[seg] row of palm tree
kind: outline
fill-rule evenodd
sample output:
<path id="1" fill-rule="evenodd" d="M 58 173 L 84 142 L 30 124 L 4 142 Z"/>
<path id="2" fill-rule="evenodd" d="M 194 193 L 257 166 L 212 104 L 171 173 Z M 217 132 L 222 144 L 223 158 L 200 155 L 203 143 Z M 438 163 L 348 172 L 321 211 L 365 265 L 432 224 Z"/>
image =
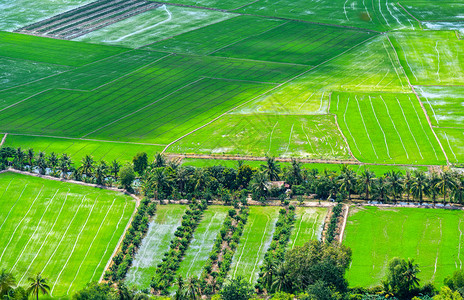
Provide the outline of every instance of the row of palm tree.
<path id="1" fill-rule="evenodd" d="M 21 287 L 17 287 L 15 278 L 12 273 L 8 272 L 3 268 L 0 272 L 0 299 L 27 299 L 27 297 L 32 296 L 38 300 L 39 298 L 39 292 L 43 295 L 48 295 L 50 291 L 50 287 L 46 278 L 42 277 L 40 273 L 33 277 L 28 277 L 29 284 L 26 290 Z"/>

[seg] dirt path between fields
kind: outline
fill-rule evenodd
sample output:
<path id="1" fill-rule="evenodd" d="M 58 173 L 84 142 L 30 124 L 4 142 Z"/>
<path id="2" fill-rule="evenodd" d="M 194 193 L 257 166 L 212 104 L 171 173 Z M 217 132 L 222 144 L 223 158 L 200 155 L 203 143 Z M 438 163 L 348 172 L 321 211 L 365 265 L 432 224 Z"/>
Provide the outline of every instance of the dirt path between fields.
<path id="1" fill-rule="evenodd" d="M 5 142 L 8 135 L 8 133 L 5 133 L 1 141 L 0 146 L 1 148 L 3 146 Z"/>

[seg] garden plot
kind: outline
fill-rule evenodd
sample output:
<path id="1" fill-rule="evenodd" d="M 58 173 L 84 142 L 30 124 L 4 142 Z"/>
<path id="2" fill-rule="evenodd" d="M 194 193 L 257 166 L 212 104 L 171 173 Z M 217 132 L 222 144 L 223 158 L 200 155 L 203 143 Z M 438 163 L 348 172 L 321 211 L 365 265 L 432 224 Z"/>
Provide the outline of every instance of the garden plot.
<path id="1" fill-rule="evenodd" d="M 455 32 L 445 31 L 423 31 L 419 32 L 399 32 L 391 34 L 391 39 L 397 51 L 402 64 L 412 84 L 419 85 L 460 85 L 464 84 L 464 41 L 458 39 Z"/>
<path id="2" fill-rule="evenodd" d="M 177 227 L 181 225 L 182 217 L 188 206 L 174 205 L 158 205 L 156 215 L 154 219 L 149 225 L 148 231 L 138 251 L 126 277 L 125 281 L 128 286 L 134 286 L 140 289 L 149 289 L 151 280 L 159 263 L 161 262 L 165 252 L 169 250 L 171 240 L 172 240 Z"/>
<path id="3" fill-rule="evenodd" d="M 258 15 L 280 17 L 291 19 L 297 19 L 305 21 L 356 27 L 382 31 L 404 29 L 414 30 L 420 28 L 418 23 L 401 8 L 396 1 L 382 0 L 331 0 L 317 1 L 295 0 L 283 0 L 279 1 L 269 0 L 264 0 L 260 1 L 256 1 L 238 10 L 240 12 Z"/>
<path id="4" fill-rule="evenodd" d="M 0 31 L 12 31 L 24 26 L 44 19 L 91 2 L 93 0 L 24 0 L 18 1 L 0 0 Z"/>
<path id="5" fill-rule="evenodd" d="M 22 175 L 7 173 L 0 175 L 0 188 L 2 195 L 0 199 L 0 262 L 2 267 L 12 271 L 19 285 L 27 284 L 27 278 L 39 273 L 48 278 L 51 289 L 51 296 L 63 297 L 83 288 L 88 282 L 98 281 L 120 238 L 134 210 L 135 202 L 130 197 L 114 192 Z"/>
<path id="6" fill-rule="evenodd" d="M 419 86 L 415 88 L 419 95 L 425 107 L 433 125 L 440 127 L 464 127 L 464 113 L 463 109 L 464 103 L 464 87 L 453 86 L 445 87 L 437 86 L 433 87 Z"/>
<path id="7" fill-rule="evenodd" d="M 455 163 L 464 163 L 464 128 L 434 128 L 434 130 L 437 134 L 441 142 L 450 162 Z"/>
<path id="8" fill-rule="evenodd" d="M 401 3 L 404 8 L 418 19 L 422 21 L 464 21 L 464 3 L 457 1 L 441 1 L 437 2 L 431 1 L 420 1 L 402 0 Z"/>
<path id="9" fill-rule="evenodd" d="M 228 210 L 232 208 L 228 206 L 209 206 L 207 210 L 203 214 L 202 219 L 195 231 L 193 238 L 186 252 L 178 270 L 176 273 L 184 278 L 199 277 L 212 249 L 219 232 L 226 217 Z"/>
<path id="10" fill-rule="evenodd" d="M 69 70 L 69 67 L 51 64 L 34 62 L 27 60 L 0 57 L 0 89 L 4 89 L 19 85 L 42 78 Z"/>
<path id="11" fill-rule="evenodd" d="M 235 16 L 235 15 L 222 12 L 182 7 L 163 5 L 155 10 L 151 10 L 105 27 L 87 34 L 74 40 L 80 41 L 113 45 L 119 45 L 134 48 L 153 43 L 160 40 L 167 38 L 214 23 L 216 23 Z M 169 49 L 157 48 L 162 51 L 167 51 Z"/>
<path id="12" fill-rule="evenodd" d="M 320 240 L 321 236 L 326 215 L 328 211 L 327 208 L 313 208 L 297 207 L 296 212 L 296 220 L 288 245 L 288 247 L 292 249 L 297 246 L 301 246 L 308 242 L 312 240 Z"/>
<path id="13" fill-rule="evenodd" d="M 169 148 L 167 152 L 180 153 L 231 154 L 240 155 L 267 156 L 336 159 L 350 159 L 346 145 L 337 127 L 333 116 L 324 115 L 320 116 L 286 115 L 259 115 L 229 114 L 174 144 Z"/>
<path id="14" fill-rule="evenodd" d="M 31 148 L 37 153 L 43 152 L 49 155 L 53 152 L 58 155 L 65 153 L 71 158 L 75 166 L 80 165 L 82 159 L 87 155 L 91 155 L 95 161 L 99 161 L 103 160 L 108 163 L 116 160 L 121 163 L 131 162 L 133 158 L 137 153 L 144 152 L 148 154 L 149 159 L 152 159 L 156 153 L 160 153 L 164 149 L 165 145 L 159 145 L 161 146 L 143 144 L 121 143 L 95 141 L 75 139 L 70 139 L 46 137 L 27 136 L 15 135 L 9 134 L 5 141 L 4 146 L 16 148 L 20 147 L 24 150 Z"/>
<path id="15" fill-rule="evenodd" d="M 264 207 L 254 206 L 249 208 L 249 215 L 241 239 L 234 256 L 229 274 L 230 277 L 235 278 L 240 276 L 250 283 L 252 284 L 256 283 L 262 262 L 265 254 L 272 240 L 273 234 L 278 216 L 279 207 Z"/>
<path id="16" fill-rule="evenodd" d="M 330 110 L 337 115 L 338 123 L 350 145 L 350 149 L 357 158 L 364 162 L 418 164 L 442 164 L 446 161 L 443 153 L 414 94 L 369 94 L 337 93 L 332 95 L 333 102 Z"/>
<path id="17" fill-rule="evenodd" d="M 317 25 L 299 22 L 289 22 L 260 34 L 250 37 L 214 52 L 213 56 L 231 57 L 296 64 L 317 65 L 349 49 L 367 39 L 375 35 L 375 33 L 341 28 Z"/>
<path id="18" fill-rule="evenodd" d="M 422 283 L 431 282 L 438 285 L 442 284 L 445 277 L 463 267 L 463 244 L 464 216 L 461 211 L 454 211 L 437 209 L 407 208 L 386 208 L 367 207 L 351 209 L 348 219 L 343 243 L 352 249 L 352 263 L 347 273 L 347 279 L 352 287 L 357 286 L 368 287 L 378 285 L 385 279 L 387 265 L 390 260 L 395 257 L 414 259 L 420 266 L 421 273 L 418 275 Z"/>
<path id="19" fill-rule="evenodd" d="M 240 15 L 236 17 L 232 18 L 197 29 L 147 46 L 143 49 L 149 49 L 179 53 L 197 54 L 202 55 L 207 55 L 223 48 L 241 41 L 247 38 L 270 30 L 276 27 L 283 25 L 287 21 L 251 16 Z"/>

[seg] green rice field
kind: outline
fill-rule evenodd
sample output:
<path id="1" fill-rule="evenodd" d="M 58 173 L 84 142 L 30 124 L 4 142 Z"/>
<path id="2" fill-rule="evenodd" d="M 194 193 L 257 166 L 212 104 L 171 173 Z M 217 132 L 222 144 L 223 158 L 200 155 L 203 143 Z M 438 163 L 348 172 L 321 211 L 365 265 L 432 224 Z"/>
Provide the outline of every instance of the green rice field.
<path id="1" fill-rule="evenodd" d="M 54 297 L 64 297 L 84 287 L 88 282 L 99 280 L 135 208 L 135 201 L 130 197 L 114 192 L 28 176 L 11 173 L 2 173 L 0 177 L 1 196 L 0 201 L 0 264 L 15 276 L 19 285 L 27 284 L 27 278 L 40 272 L 47 278 L 51 288 L 50 295 Z"/>
<path id="2" fill-rule="evenodd" d="M 292 233 L 289 242 L 288 247 L 292 249 L 297 246 L 301 246 L 308 242 L 312 240 L 319 240 L 321 237 L 324 222 L 328 211 L 327 208 L 314 208 L 296 207 L 296 219 Z"/>
<path id="3" fill-rule="evenodd" d="M 353 250 L 352 263 L 349 269 L 347 278 L 351 286 L 361 286 L 368 287 L 380 284 L 386 274 L 386 268 L 388 261 L 395 257 L 410 258 L 420 265 L 420 274 L 421 284 L 432 282 L 440 287 L 443 283 L 444 278 L 456 270 L 462 268 L 462 235 L 464 217 L 461 210 L 454 211 L 438 209 L 402 208 L 351 207 L 344 238 L 344 243 Z"/>

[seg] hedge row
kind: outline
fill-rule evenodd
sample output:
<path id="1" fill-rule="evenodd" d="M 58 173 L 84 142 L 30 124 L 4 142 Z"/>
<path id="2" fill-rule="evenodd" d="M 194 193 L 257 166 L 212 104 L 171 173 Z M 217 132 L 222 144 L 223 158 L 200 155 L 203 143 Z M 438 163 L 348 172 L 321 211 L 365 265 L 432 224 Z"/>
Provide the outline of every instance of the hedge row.
<path id="1" fill-rule="evenodd" d="M 238 244 L 243 233 L 244 227 L 247 221 L 248 215 L 248 209 L 242 207 L 238 212 L 234 209 L 230 209 L 227 217 L 215 241 L 215 243 L 208 259 L 206 262 L 201 275 L 199 284 L 203 294 L 211 295 L 221 288 L 230 269 L 231 263 Z"/>
<path id="2" fill-rule="evenodd" d="M 124 279 L 132 263 L 134 257 L 148 229 L 149 220 L 156 213 L 156 203 L 152 202 L 148 199 L 144 198 L 139 206 L 136 214 L 133 219 L 129 228 L 123 239 L 122 245 L 117 254 L 112 258 L 113 262 L 109 269 L 105 272 L 104 279 L 107 280 L 118 281 Z"/>
<path id="3" fill-rule="evenodd" d="M 326 241 L 327 243 L 331 243 L 334 239 L 335 238 L 338 221 L 338 219 L 342 211 L 342 205 L 343 204 L 339 203 L 333 208 L 332 213 L 332 215 L 328 227 L 326 235 Z"/>
<path id="4" fill-rule="evenodd" d="M 151 281 L 151 287 L 161 294 L 166 295 L 170 294 L 168 290 L 175 278 L 175 274 L 179 267 L 183 257 L 193 237 L 193 234 L 200 221 L 203 214 L 203 211 L 207 209 L 206 201 L 199 202 L 194 199 L 182 217 L 182 224 L 176 229 L 175 236 L 171 241 L 170 250 L 164 253 L 163 261 L 158 265 L 154 276 Z"/>

